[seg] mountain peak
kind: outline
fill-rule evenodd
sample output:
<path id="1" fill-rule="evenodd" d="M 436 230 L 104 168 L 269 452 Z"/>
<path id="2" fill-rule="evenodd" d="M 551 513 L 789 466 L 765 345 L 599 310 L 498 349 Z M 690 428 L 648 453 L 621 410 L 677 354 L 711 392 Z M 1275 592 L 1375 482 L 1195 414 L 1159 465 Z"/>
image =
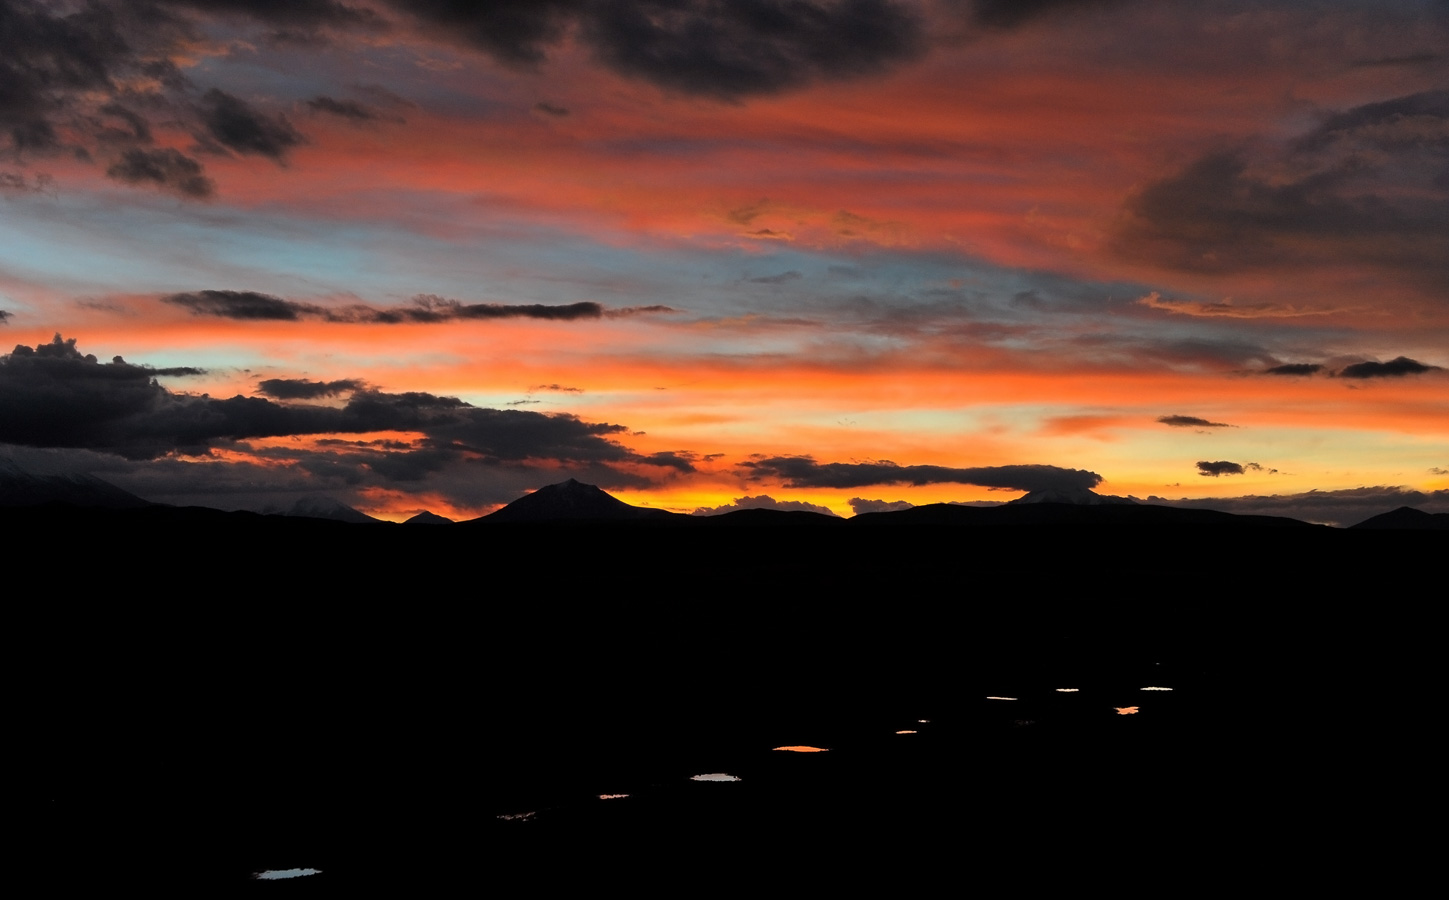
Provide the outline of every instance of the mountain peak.
<path id="1" fill-rule="evenodd" d="M 354 523 L 372 523 L 380 521 L 333 498 L 323 495 L 312 495 L 298 499 L 285 515 L 291 517 L 317 518 Z"/>
<path id="2" fill-rule="evenodd" d="M 598 487 L 569 478 L 565 481 L 545 486 L 523 496 L 484 518 L 491 522 L 529 522 L 627 520 L 672 518 L 674 514 L 665 511 L 632 506 L 614 497 Z"/>
<path id="3" fill-rule="evenodd" d="M 28 507 L 54 503 L 61 503 L 79 507 L 97 507 L 119 509 L 146 507 L 152 505 L 143 499 L 92 475 L 79 473 L 38 475 L 25 470 L 12 460 L 0 458 L 0 507 Z"/>
<path id="4" fill-rule="evenodd" d="M 1009 502 L 1005 505 L 1022 505 L 1047 503 L 1056 504 L 1097 506 L 1102 505 L 1136 505 L 1137 501 L 1127 498 L 1099 494 L 1087 488 L 1072 488 L 1068 489 L 1047 489 L 1032 491 Z"/>

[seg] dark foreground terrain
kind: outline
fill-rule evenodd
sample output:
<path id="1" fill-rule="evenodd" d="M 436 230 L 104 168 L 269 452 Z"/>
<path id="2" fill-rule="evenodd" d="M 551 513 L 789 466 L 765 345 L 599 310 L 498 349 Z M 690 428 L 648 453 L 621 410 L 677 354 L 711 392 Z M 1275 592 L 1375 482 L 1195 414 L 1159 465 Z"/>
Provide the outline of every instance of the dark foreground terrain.
<path id="1" fill-rule="evenodd" d="M 959 884 L 1028 887 L 1121 883 L 1159 891 L 1372 868 L 1399 799 L 1418 790 L 1428 750 L 1370 686 L 1400 681 L 1433 643 L 1442 599 L 1422 578 L 1443 564 L 1440 534 L 1214 526 L 1151 527 L 1102 525 L 674 528 L 647 523 L 410 528 L 161 509 L 85 513 L 58 508 L 5 511 L 15 781 L 16 853 L 55 893 L 95 885 L 197 895 L 351 895 L 374 885 L 453 892 L 623 885 L 684 894 L 726 883 L 747 889 L 825 890 L 882 875 L 917 893 L 943 874 Z M 279 881 L 254 881 L 252 873 L 297 868 L 321 873 Z M 790 744 L 829 748 L 825 754 L 773 750 Z M 692 781 L 700 774 L 729 774 L 739 781 Z"/>

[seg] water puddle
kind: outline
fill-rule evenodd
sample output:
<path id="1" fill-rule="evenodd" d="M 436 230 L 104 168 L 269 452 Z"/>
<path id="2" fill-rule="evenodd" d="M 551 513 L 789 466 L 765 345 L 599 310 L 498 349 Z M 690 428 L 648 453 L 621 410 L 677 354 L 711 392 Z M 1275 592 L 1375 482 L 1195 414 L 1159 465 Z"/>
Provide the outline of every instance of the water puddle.
<path id="1" fill-rule="evenodd" d="M 695 781 L 710 782 L 737 782 L 741 780 L 739 777 L 723 773 L 711 773 L 692 776 L 691 780 Z"/>
<path id="2" fill-rule="evenodd" d="M 828 748 L 821 748 L 809 746 L 797 745 L 795 746 L 784 746 L 773 748 L 776 751 L 784 751 L 802 753 L 807 753 L 828 752 Z"/>
<path id="3" fill-rule="evenodd" d="M 320 874 L 321 870 L 310 868 L 292 868 L 294 869 L 268 870 L 255 873 L 251 876 L 257 880 L 277 880 L 303 877 Z"/>

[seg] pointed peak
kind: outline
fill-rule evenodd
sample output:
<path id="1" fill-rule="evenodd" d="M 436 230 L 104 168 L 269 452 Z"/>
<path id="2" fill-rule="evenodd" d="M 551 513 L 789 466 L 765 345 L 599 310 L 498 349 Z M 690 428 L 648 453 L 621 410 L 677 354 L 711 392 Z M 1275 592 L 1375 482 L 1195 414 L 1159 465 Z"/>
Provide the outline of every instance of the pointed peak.
<path id="1" fill-rule="evenodd" d="M 1044 489 L 1029 492 L 1021 497 L 1008 501 L 1007 505 L 1024 505 L 1045 503 L 1075 505 L 1136 505 L 1136 501 L 1128 498 L 1099 494 L 1087 488 L 1077 488 L 1073 489 Z"/>
<path id="2" fill-rule="evenodd" d="M 571 478 L 565 481 L 545 486 L 521 497 L 484 518 L 496 522 L 519 521 L 568 521 L 672 518 L 674 514 L 663 511 L 631 506 L 595 485 L 585 484 Z"/>

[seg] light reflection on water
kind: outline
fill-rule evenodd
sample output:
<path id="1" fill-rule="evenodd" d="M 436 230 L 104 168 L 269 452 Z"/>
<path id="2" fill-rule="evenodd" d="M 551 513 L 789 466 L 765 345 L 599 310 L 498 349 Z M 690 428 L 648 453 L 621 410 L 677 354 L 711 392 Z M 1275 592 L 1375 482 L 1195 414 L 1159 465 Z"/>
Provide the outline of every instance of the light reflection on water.
<path id="1" fill-rule="evenodd" d="M 266 870 L 252 874 L 253 878 L 259 880 L 278 880 L 302 877 L 319 874 L 322 870 L 311 868 L 295 868 L 279 870 Z"/>
<path id="2" fill-rule="evenodd" d="M 603 800 L 614 799 L 621 799 L 629 797 L 629 794 L 599 794 L 597 798 Z"/>
<path id="3" fill-rule="evenodd" d="M 988 696 L 984 699 L 992 700 L 1011 701 L 1015 701 L 1019 699 L 1016 697 L 994 696 Z"/>
<path id="4" fill-rule="evenodd" d="M 695 781 L 712 782 L 737 782 L 741 780 L 739 777 L 722 773 L 711 773 L 692 776 L 691 780 Z"/>
<path id="5" fill-rule="evenodd" d="M 514 814 L 505 814 L 496 816 L 498 819 L 506 821 L 525 821 L 534 817 L 536 812 L 531 811 L 529 812 Z"/>
<path id="6" fill-rule="evenodd" d="M 1135 706 L 1128 706 L 1130 707 L 1119 708 L 1115 708 L 1118 715 L 1129 715 L 1139 713 L 1139 707 Z"/>
<path id="7" fill-rule="evenodd" d="M 897 734 L 915 734 L 918 732 L 914 730 L 901 730 L 894 733 Z"/>
<path id="8" fill-rule="evenodd" d="M 811 746 L 797 745 L 791 746 L 784 746 L 773 748 L 776 751 L 784 751 L 802 753 L 828 752 L 828 748 L 820 748 Z"/>
<path id="9" fill-rule="evenodd" d="M 1174 689 L 1169 687 L 1149 686 L 1139 689 L 1145 691 L 1171 691 Z"/>
<path id="10" fill-rule="evenodd" d="M 1079 692 L 1081 690 L 1077 688 L 1058 688 L 1054 691 L 1065 693 L 1075 692 Z"/>

